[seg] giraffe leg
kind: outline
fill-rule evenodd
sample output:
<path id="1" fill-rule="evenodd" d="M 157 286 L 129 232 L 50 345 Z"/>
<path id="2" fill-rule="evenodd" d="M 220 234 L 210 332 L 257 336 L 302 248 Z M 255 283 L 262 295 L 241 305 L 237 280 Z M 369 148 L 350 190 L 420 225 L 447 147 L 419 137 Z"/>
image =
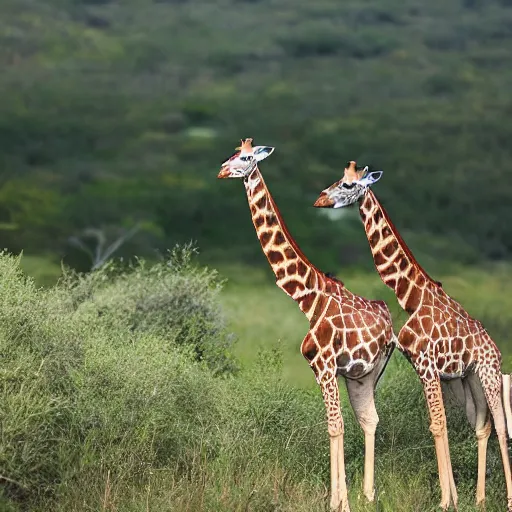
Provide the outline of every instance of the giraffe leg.
<path id="1" fill-rule="evenodd" d="M 327 413 L 328 428 L 330 439 L 331 481 L 331 501 L 330 506 L 332 511 L 341 512 L 350 512 L 346 482 L 344 459 L 344 427 L 340 404 L 338 383 L 334 369 L 327 369 L 322 372 L 317 369 L 314 374 L 318 375 L 317 380 L 321 388 Z"/>
<path id="2" fill-rule="evenodd" d="M 481 428 L 476 430 L 476 435 L 478 443 L 478 471 L 476 495 L 476 502 L 477 506 L 482 506 L 485 502 L 486 468 L 486 461 L 487 445 L 491 430 L 491 423 L 489 418 Z"/>
<path id="3" fill-rule="evenodd" d="M 501 376 L 503 392 L 503 407 L 505 410 L 505 424 L 507 428 L 508 438 L 512 440 L 512 411 L 510 407 L 510 375 L 507 373 L 502 373 Z"/>
<path id="4" fill-rule="evenodd" d="M 448 433 L 446 428 L 443 435 L 444 446 L 447 462 L 447 467 L 449 479 L 451 501 L 455 510 L 458 510 L 458 495 L 453 475 L 453 471 L 451 461 L 449 446 Z"/>
<path id="5" fill-rule="evenodd" d="M 466 413 L 469 419 L 474 412 L 474 405 L 470 395 L 471 402 L 467 401 L 467 395 L 461 378 L 457 378 L 447 381 L 441 381 L 441 386 L 443 393 L 443 397 L 446 403 L 448 399 L 452 398 L 458 406 L 466 406 Z M 450 479 L 450 487 L 451 499 L 455 509 L 457 510 L 458 495 L 452 471 L 451 459 L 448 455 L 448 471 Z M 449 446 L 447 430 L 444 435 L 445 451 L 449 455 Z"/>
<path id="6" fill-rule="evenodd" d="M 370 502 L 374 501 L 374 463 L 375 435 L 376 429 L 379 419 L 375 406 L 374 399 L 374 383 L 377 377 L 374 370 L 360 379 L 356 380 L 346 378 L 346 382 L 349 399 L 358 421 L 365 435 L 365 455 L 364 478 L 364 493 L 366 497 Z"/>
<path id="7" fill-rule="evenodd" d="M 475 420 L 474 425 L 478 446 L 478 471 L 476 495 L 476 502 L 477 506 L 483 506 L 485 499 L 486 461 L 487 444 L 491 431 L 491 425 L 488 406 L 486 399 L 480 380 L 476 374 L 472 373 L 466 377 L 468 397 L 466 398 L 474 403 L 475 413 Z"/>
<path id="8" fill-rule="evenodd" d="M 454 399 L 455 404 L 460 407 L 464 407 L 468 421 L 473 429 L 475 426 L 475 407 L 472 395 L 466 378 L 464 379 L 458 378 L 446 381 L 441 381 L 441 384 L 443 393 L 443 397 L 445 405 L 449 403 L 450 399 Z"/>
<path id="9" fill-rule="evenodd" d="M 502 387 L 503 399 L 505 414 L 505 421 L 507 429 L 509 439 L 512 439 L 512 415 L 510 395 L 511 395 L 511 376 L 508 374 L 502 374 Z"/>
<path id="10" fill-rule="evenodd" d="M 477 428 L 476 427 L 476 406 L 474 397 L 470 387 L 468 378 L 462 379 L 463 386 L 465 395 L 465 404 L 466 414 L 468 421 L 473 429 Z"/>
<path id="11" fill-rule="evenodd" d="M 447 433 L 446 422 L 446 418 L 442 396 L 441 385 L 438 376 L 433 377 L 430 375 L 420 376 L 423 385 L 431 422 L 430 429 L 434 438 L 438 467 L 441 492 L 441 501 L 440 506 L 443 510 L 447 510 L 450 505 L 451 500 L 450 487 L 450 473 L 449 452 L 447 452 L 447 440 L 444 435 Z"/>
<path id="12" fill-rule="evenodd" d="M 346 479 L 344 463 L 344 438 L 343 433 L 335 436 L 330 435 L 330 447 L 331 469 L 331 500 L 330 507 L 332 512 L 350 512 L 348 501 L 348 495 L 346 485 Z"/>
<path id="13" fill-rule="evenodd" d="M 501 373 L 496 371 L 491 365 L 485 364 L 481 364 L 478 368 L 477 373 L 482 385 L 486 400 L 494 420 L 495 429 L 498 437 L 504 470 L 507 492 L 507 511 L 512 512 L 512 480 L 510 464 L 507 445 L 507 434 L 505 422 L 505 418 L 502 400 L 502 380 Z"/>

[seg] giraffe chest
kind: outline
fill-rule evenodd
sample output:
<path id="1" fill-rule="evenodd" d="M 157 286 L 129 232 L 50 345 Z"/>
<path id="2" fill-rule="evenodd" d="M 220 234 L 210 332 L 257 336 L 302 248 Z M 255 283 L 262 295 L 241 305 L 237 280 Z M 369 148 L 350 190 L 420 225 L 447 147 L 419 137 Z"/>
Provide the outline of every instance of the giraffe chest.
<path id="1" fill-rule="evenodd" d="M 301 348 L 303 354 L 317 374 L 325 369 L 335 370 L 337 375 L 355 379 L 360 378 L 372 371 L 380 361 L 385 350 L 391 344 L 392 336 L 392 327 L 389 313 L 383 304 L 369 302 L 355 296 L 346 296 L 342 302 L 329 297 L 322 303 L 321 314 L 314 316 L 311 329 Z"/>
<path id="2" fill-rule="evenodd" d="M 382 348 L 376 343 L 366 341 L 357 330 L 340 330 L 332 329 L 330 325 L 322 323 L 317 329 L 310 331 L 304 340 L 301 347 L 302 353 L 318 376 L 324 371 L 335 369 L 337 375 L 349 378 L 358 379 L 372 371 L 378 363 L 383 353 L 390 344 Z M 324 336 L 327 331 L 333 333 L 330 341 Z"/>

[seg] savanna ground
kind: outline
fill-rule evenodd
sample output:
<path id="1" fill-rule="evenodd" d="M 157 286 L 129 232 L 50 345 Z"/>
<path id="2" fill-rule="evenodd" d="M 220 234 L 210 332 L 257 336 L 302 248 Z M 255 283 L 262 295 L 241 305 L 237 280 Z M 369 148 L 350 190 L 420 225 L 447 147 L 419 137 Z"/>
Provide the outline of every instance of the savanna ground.
<path id="1" fill-rule="evenodd" d="M 152 265 L 141 262 L 128 269 L 111 265 L 86 277 L 68 273 L 58 284 L 41 289 L 21 274 L 16 257 L 0 256 L 2 291 L 0 302 L 0 394 L 0 465 L 2 473 L 0 511 L 42 511 L 328 511 L 329 451 L 323 404 L 312 374 L 298 350 L 308 324 L 296 306 L 272 284 L 269 271 L 238 267 L 223 268 L 218 273 L 194 265 L 186 250 L 175 250 L 168 260 Z M 376 463 L 377 506 L 366 504 L 362 495 L 363 437 L 342 391 L 346 427 L 346 460 L 352 510 L 357 511 L 434 511 L 439 500 L 436 462 L 421 388 L 408 362 L 396 352 L 376 392 L 380 421 L 378 429 Z M 512 283 L 511 269 L 505 265 L 484 269 L 464 268 L 442 279 L 448 292 L 462 300 L 469 311 L 483 320 L 502 347 L 510 328 L 510 298 L 506 291 Z M 476 441 L 461 412 L 450 408 L 449 421 L 452 458 L 462 511 L 473 511 L 476 474 Z M 376 275 L 347 270 L 339 275 L 350 288 L 370 297 L 386 298 L 392 307 L 397 327 L 405 320 Z M 504 510 L 505 491 L 497 442 L 492 436 L 488 459 L 487 511 Z M 36 259 L 24 258 L 21 264 L 30 272 L 45 267 Z M 44 281 L 58 268 L 43 271 Z M 229 277 L 221 290 L 220 280 Z"/>

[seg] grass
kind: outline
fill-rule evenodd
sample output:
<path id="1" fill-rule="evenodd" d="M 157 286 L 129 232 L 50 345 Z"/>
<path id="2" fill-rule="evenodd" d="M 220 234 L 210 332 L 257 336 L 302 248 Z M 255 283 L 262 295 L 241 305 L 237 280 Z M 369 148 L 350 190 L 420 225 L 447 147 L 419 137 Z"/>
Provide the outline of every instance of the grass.
<path id="1" fill-rule="evenodd" d="M 315 385 L 314 376 L 300 352 L 300 345 L 308 329 L 308 321 L 293 301 L 275 286 L 268 282 L 268 273 L 267 269 L 253 270 L 231 268 L 229 272 L 233 277 L 227 283 L 221 295 L 221 301 L 228 314 L 230 328 L 236 333 L 238 341 L 235 346 L 235 353 L 243 365 L 250 367 L 258 358 L 262 351 L 278 351 L 283 357 L 283 376 L 291 383 L 300 387 L 310 387 Z"/>
<path id="2" fill-rule="evenodd" d="M 24 272 L 35 279 L 36 284 L 43 286 L 50 286 L 56 283 L 62 274 L 62 266 L 57 263 L 53 257 L 44 255 L 34 255 L 23 253 L 20 264 Z"/>
<path id="3" fill-rule="evenodd" d="M 132 269 L 109 269 L 87 277 L 69 277 L 56 286 L 42 289 L 23 277 L 17 259 L 0 255 L 3 291 L 0 309 L 0 351 L 3 360 L 0 375 L 0 474 L 11 479 L 0 482 L 0 510 L 8 512 L 185 511 L 324 511 L 328 509 L 329 457 L 325 413 L 319 390 L 298 348 L 308 326 L 298 308 L 268 279 L 269 271 L 235 267 L 221 269 L 230 279 L 221 292 L 217 274 L 181 263 L 136 266 Z M 345 454 L 352 511 L 435 511 L 439 498 L 437 470 L 423 395 L 411 365 L 396 352 L 376 392 L 380 420 L 376 442 L 376 479 L 378 506 L 367 504 L 362 495 L 363 437 L 342 388 L 343 413 L 346 425 Z M 497 328 L 506 330 L 508 267 L 462 270 L 444 279 L 446 288 L 476 312 L 496 321 Z M 459 492 L 461 512 L 475 512 L 476 440 L 460 409 L 448 409 L 452 461 Z M 496 438 L 491 438 L 488 459 L 487 511 L 503 510 L 505 490 Z M 387 292 L 375 276 L 350 270 L 339 275 L 353 291 L 383 298 Z M 205 359 L 204 349 L 221 347 Z M 240 360 L 240 370 L 233 364 L 232 351 Z M 231 346 L 230 329 L 237 334 L 237 342 Z"/>

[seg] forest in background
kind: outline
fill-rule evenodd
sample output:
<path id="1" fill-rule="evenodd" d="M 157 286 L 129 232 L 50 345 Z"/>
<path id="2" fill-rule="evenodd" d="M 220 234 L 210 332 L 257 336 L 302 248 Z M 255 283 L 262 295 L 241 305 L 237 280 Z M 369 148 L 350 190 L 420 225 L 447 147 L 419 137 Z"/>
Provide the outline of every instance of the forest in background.
<path id="1" fill-rule="evenodd" d="M 0 232 L 3 247 L 28 254 L 43 254 L 86 271 L 91 265 L 88 255 L 77 247 L 77 239 L 90 244 L 102 236 L 106 245 L 130 230 L 137 231 L 115 254 L 119 256 L 143 255 L 151 257 L 178 242 L 196 240 L 206 261 L 264 263 L 250 223 L 242 185 L 215 181 L 220 162 L 230 155 L 240 137 L 252 136 L 257 144 L 276 145 L 276 152 L 261 167 L 294 237 L 312 260 L 328 270 L 347 263 L 371 268 L 371 260 L 356 212 L 350 212 L 342 222 L 329 222 L 311 206 L 319 191 L 339 178 L 348 158 L 386 170 L 376 189 L 392 218 L 416 252 L 428 256 L 433 264 L 444 260 L 465 263 L 508 258 L 512 251 L 510 208 L 512 197 L 511 163 L 512 109 L 512 2 L 508 0 L 405 0 L 364 0 L 341 2 L 334 0 L 224 0 L 219 1 L 155 0 L 3 0 L 0 4 Z"/>

